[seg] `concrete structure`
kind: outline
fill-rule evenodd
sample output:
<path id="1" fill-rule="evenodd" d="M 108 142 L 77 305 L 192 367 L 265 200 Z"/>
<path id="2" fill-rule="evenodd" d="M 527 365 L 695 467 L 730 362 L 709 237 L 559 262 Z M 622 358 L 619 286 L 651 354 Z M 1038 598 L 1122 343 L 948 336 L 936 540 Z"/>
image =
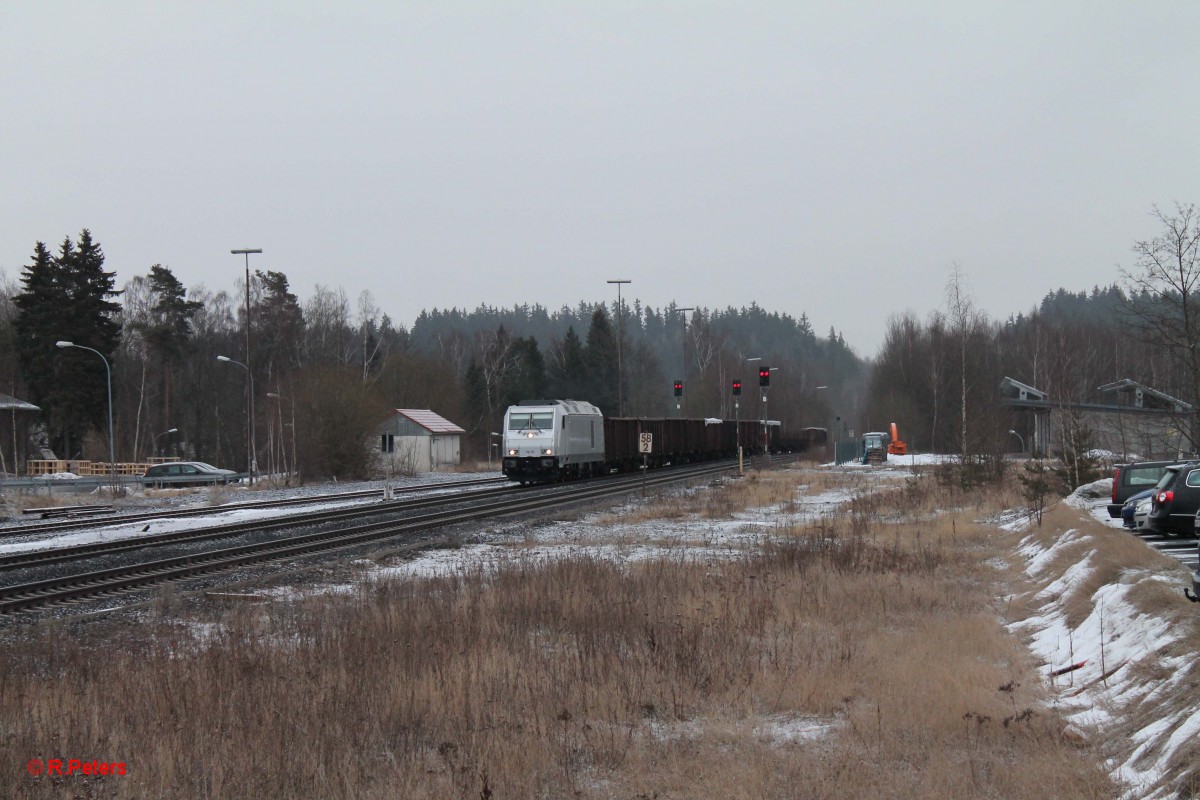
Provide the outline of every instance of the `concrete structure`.
<path id="1" fill-rule="evenodd" d="M 1191 419 L 1192 405 L 1129 379 L 1120 380 L 1097 388 L 1101 403 L 1051 399 L 1047 393 L 1005 376 L 999 388 L 1002 402 L 1014 410 L 1013 428 L 1029 442 L 1029 450 L 1035 453 L 1054 453 L 1059 451 L 1072 425 L 1084 424 L 1089 429 L 1094 447 L 1112 452 L 1120 459 L 1178 458 L 1191 452 L 1186 431 Z"/>
<path id="2" fill-rule="evenodd" d="M 461 437 L 465 430 L 429 410 L 413 409 L 395 409 L 377 430 L 380 471 L 386 474 L 411 474 L 441 470 L 457 466 L 461 459 Z"/>

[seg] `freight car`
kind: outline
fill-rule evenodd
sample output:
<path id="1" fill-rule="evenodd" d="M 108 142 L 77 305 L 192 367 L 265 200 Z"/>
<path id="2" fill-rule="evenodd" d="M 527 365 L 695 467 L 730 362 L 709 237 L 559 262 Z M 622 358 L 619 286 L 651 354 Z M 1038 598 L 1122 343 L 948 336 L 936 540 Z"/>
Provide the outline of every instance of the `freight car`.
<path id="1" fill-rule="evenodd" d="M 644 463 L 651 467 L 736 456 L 739 445 L 748 449 L 761 446 L 763 427 L 760 421 L 728 421 L 717 419 L 666 419 L 604 418 L 598 408 L 586 402 L 567 400 L 530 400 L 509 408 L 505 414 L 502 468 L 506 477 L 525 483 L 571 479 L 636 469 Z M 651 451 L 647 454 L 640 453 L 639 444 L 643 433 L 651 434 Z M 776 425 L 768 428 L 773 439 L 779 435 Z"/>

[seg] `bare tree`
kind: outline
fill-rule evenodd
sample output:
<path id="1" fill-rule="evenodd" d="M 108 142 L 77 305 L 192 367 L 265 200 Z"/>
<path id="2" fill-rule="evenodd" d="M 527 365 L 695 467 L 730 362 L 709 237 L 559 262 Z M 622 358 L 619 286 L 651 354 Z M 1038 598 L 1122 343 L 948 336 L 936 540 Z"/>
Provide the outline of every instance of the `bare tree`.
<path id="1" fill-rule="evenodd" d="M 1188 401 L 1194 406 L 1187 435 L 1194 450 L 1200 433 L 1200 341 L 1200 299 L 1197 294 L 1200 277 L 1200 213 L 1194 204 L 1176 204 L 1174 216 L 1154 205 L 1151 214 L 1162 226 L 1159 235 L 1151 239 L 1137 242 L 1132 248 L 1136 258 L 1132 270 L 1119 269 L 1129 294 L 1129 309 L 1141 328 L 1144 337 L 1165 345 L 1186 365 Z"/>
<path id="2" fill-rule="evenodd" d="M 968 447 L 968 343 L 972 333 L 980 317 L 969 294 L 965 275 L 960 265 L 956 262 L 952 264 L 951 273 L 946 289 L 947 315 L 953 333 L 957 340 L 960 372 L 961 452 L 965 457 Z"/>

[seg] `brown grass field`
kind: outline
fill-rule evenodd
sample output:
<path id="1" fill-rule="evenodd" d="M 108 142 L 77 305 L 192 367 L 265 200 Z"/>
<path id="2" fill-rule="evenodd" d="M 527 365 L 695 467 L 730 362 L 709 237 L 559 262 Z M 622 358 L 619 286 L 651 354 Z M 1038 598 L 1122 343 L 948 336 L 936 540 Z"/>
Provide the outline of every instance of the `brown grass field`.
<path id="1" fill-rule="evenodd" d="M 1005 628 L 998 598 L 1021 576 L 985 563 L 1006 551 L 1013 537 L 973 520 L 1020 503 L 1009 490 L 960 495 L 929 480 L 900 480 L 879 494 L 859 496 L 840 512 L 800 526 L 776 526 L 762 544 L 722 559 L 689 557 L 682 545 L 650 560 L 623 562 L 592 557 L 535 561 L 514 553 L 500 568 L 465 568 L 452 576 L 367 582 L 350 594 L 313 593 L 270 602 L 186 611 L 168 594 L 136 622 L 117 620 L 9 628 L 0 655 L 0 731 L 5 753 L 0 794 L 13 797 L 368 798 L 1106 798 L 1119 796 L 1092 747 L 1065 736 L 1028 651 Z M 817 470 L 785 470 L 658 502 L 637 512 L 637 518 L 719 518 L 756 506 L 788 504 L 857 479 Z M 27 775 L 32 757 L 125 762 L 128 774 L 116 777 Z M 608 515 L 601 522 L 617 529 L 632 517 Z"/>

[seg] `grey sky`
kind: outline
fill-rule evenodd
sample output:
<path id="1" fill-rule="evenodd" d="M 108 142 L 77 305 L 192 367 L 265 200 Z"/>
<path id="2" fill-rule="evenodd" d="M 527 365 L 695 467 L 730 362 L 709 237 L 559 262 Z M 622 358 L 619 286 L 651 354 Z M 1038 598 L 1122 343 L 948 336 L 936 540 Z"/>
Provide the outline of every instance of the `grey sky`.
<path id="1" fill-rule="evenodd" d="M 564 2 L 314 3 L 116 2 L 11 2 L 0 5 L 1 176 L 0 267 L 15 279 L 39 239 L 53 245 L 89 226 L 122 282 L 161 262 L 187 284 L 232 290 L 244 266 L 230 248 L 262 247 L 251 267 L 284 271 L 303 300 L 317 284 L 342 287 L 352 301 L 365 288 L 396 321 L 410 324 L 422 308 L 537 303 L 551 307 L 616 297 L 606 278 L 632 278 L 624 293 L 651 305 L 760 306 L 810 318 L 819 334 L 837 327 L 862 356 L 876 354 L 888 315 L 910 309 L 923 317 L 941 304 L 951 262 L 961 263 L 979 306 L 997 318 L 1032 307 L 1048 290 L 1113 283 L 1135 240 L 1156 234 L 1149 206 L 1200 200 L 1200 168 L 1196 156 L 1199 3 L 936 3 Z"/>

